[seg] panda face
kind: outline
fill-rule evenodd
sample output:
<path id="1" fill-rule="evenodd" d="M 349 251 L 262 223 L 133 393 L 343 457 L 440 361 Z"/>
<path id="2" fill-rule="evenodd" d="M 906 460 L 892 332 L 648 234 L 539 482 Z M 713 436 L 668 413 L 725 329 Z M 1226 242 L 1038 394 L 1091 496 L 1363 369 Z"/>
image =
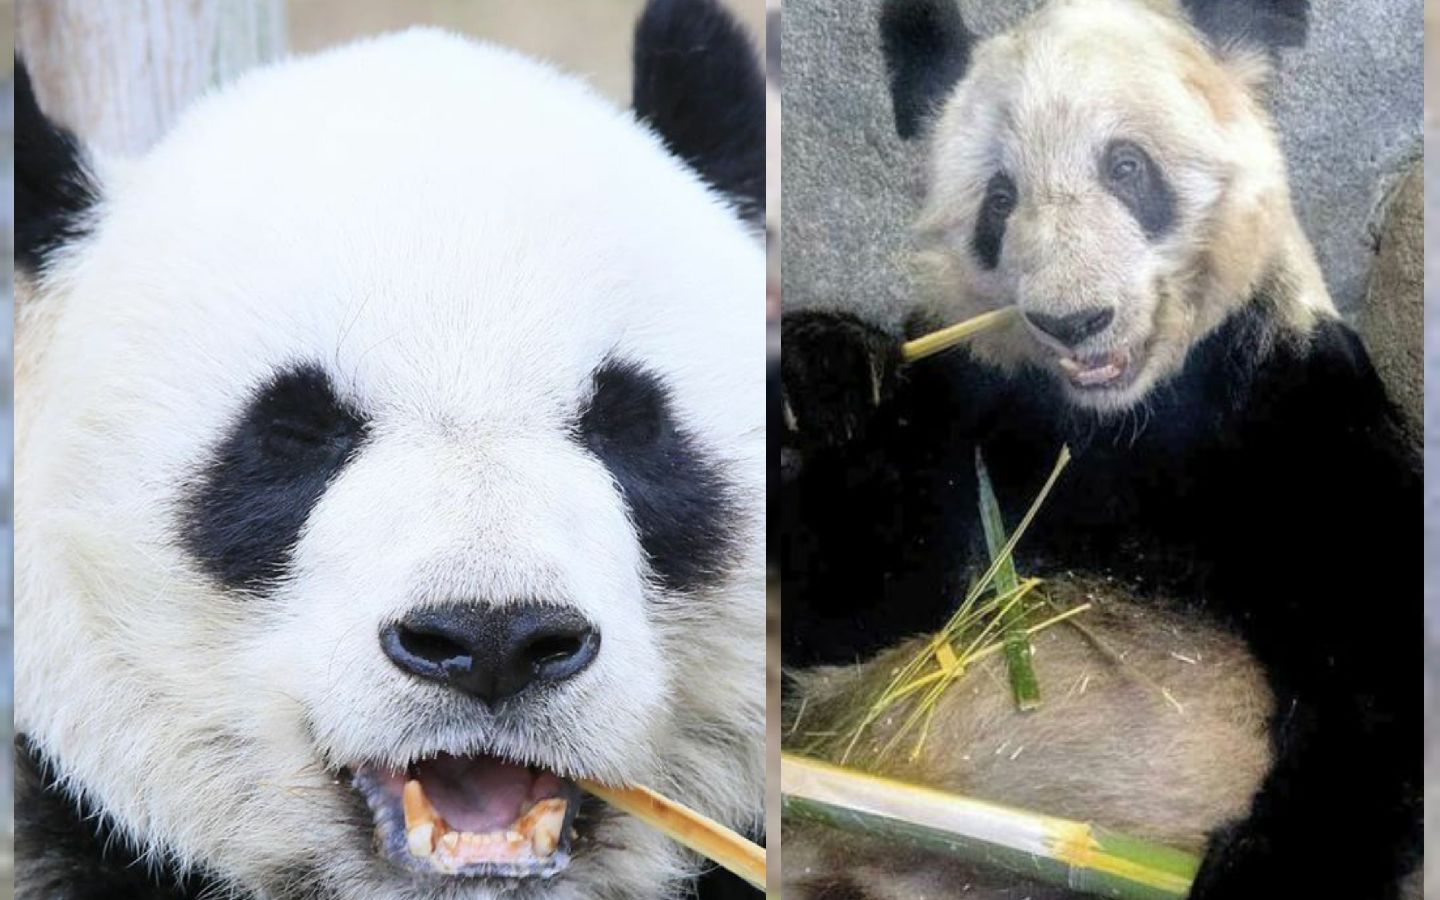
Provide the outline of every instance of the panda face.
<path id="1" fill-rule="evenodd" d="M 41 276 L 20 338 L 19 560 L 17 726 L 140 847 L 268 895 L 435 898 L 649 896 L 690 864 L 664 837 L 579 795 L 576 779 L 651 785 L 738 826 L 759 812 L 763 743 L 763 388 L 762 249 L 730 205 L 645 128 L 565 76 L 505 51 L 422 30 L 373 41 L 257 73 L 203 102 L 145 159 L 101 168 L 100 202 L 84 239 Z"/>
<path id="2" fill-rule="evenodd" d="M 1181 366 L 1189 349 L 1243 299 L 1230 281 L 1254 279 L 1258 241 L 1247 251 L 1236 238 L 1217 239 L 1221 232 L 1250 236 L 1288 200 L 1281 157 L 1266 117 L 1251 89 L 1264 64 L 1260 56 L 1220 60 L 1177 11 L 1129 0 L 1075 0 L 1051 3 L 1016 28 L 977 46 L 969 70 L 950 94 L 934 127 L 930 160 L 930 191 L 918 228 L 953 316 L 1015 304 L 1024 324 L 977 344 L 979 353 L 1005 366 L 1034 365 L 1055 375 L 1073 404 L 1103 411 L 1127 410 Z M 1233 277 L 1217 287 L 1213 275 L 1218 269 Z"/>

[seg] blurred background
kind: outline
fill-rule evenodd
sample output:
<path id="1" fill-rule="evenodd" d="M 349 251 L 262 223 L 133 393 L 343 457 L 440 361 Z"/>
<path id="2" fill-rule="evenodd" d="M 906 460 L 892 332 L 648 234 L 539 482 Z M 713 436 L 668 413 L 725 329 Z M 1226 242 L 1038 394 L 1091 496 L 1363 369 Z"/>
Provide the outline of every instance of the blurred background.
<path id="1" fill-rule="evenodd" d="M 628 104 L 630 81 L 630 36 L 644 0 L 18 0 L 8 0 L 2 27 L 27 61 L 43 105 L 101 148 L 118 154 L 145 150 L 198 94 L 252 66 L 295 53 L 307 53 L 363 37 L 420 25 L 434 26 L 506 45 L 583 76 L 617 104 Z M 732 9 L 760 42 L 764 34 L 765 0 L 720 0 Z"/>

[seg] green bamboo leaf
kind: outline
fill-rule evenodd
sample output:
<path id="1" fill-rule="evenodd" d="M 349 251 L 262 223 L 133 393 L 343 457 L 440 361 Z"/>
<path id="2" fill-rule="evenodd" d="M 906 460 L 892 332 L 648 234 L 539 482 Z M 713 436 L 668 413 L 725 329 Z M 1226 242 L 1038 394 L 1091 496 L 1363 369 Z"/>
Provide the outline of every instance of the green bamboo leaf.
<path id="1" fill-rule="evenodd" d="M 980 515 L 989 557 L 998 567 L 993 579 L 996 590 L 1002 593 L 1014 589 L 1019 580 L 1011 555 L 1005 551 L 1007 536 L 1002 516 L 981 450 L 977 445 L 975 456 L 975 462 L 979 492 Z"/>
<path id="2" fill-rule="evenodd" d="M 977 445 L 975 457 L 981 519 L 988 551 L 993 564 L 997 567 L 993 581 L 996 590 L 1002 592 L 1010 591 L 1020 582 L 1012 554 L 1006 549 L 1008 544 L 1003 518 L 981 451 Z M 1038 680 L 1033 667 L 1033 649 L 1023 627 L 1024 608 L 1017 608 L 1008 614 L 1004 623 L 1004 645 L 1009 677 L 1017 708 L 1022 711 L 1032 711 L 1040 706 L 1041 699 Z"/>

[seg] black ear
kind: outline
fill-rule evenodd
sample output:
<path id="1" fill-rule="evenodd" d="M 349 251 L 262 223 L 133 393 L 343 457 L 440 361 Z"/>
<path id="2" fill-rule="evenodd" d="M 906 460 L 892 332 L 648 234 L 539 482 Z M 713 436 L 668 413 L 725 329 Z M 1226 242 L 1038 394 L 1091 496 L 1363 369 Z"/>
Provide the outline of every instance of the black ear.
<path id="1" fill-rule="evenodd" d="M 746 218 L 758 221 L 763 215 L 765 196 L 765 85 L 756 50 L 743 28 L 714 0 L 650 0 L 635 29 L 633 103 L 635 115 L 655 129 L 670 150 L 701 174 L 712 185 L 735 200 Z"/>
<path id="2" fill-rule="evenodd" d="M 1307 37 L 1309 0 L 1183 0 L 1183 5 L 1192 21 L 1217 47 L 1248 46 L 1262 50 L 1273 56 L 1282 48 L 1303 46 Z"/>
<path id="3" fill-rule="evenodd" d="M 897 132 L 901 138 L 910 139 L 920 134 L 926 122 L 938 109 L 968 67 L 975 36 L 966 28 L 955 0 L 887 0 L 881 11 L 880 24 L 881 45 L 890 79 L 890 88 Z"/>
<path id="4" fill-rule="evenodd" d="M 15 174 L 16 262 L 20 268 L 33 274 L 42 270 L 56 250 L 86 233 L 89 213 L 99 198 L 94 179 L 87 170 L 83 151 L 73 135 L 47 118 L 39 108 L 27 69 L 22 60 L 16 59 L 14 93 L 15 107 Z"/>

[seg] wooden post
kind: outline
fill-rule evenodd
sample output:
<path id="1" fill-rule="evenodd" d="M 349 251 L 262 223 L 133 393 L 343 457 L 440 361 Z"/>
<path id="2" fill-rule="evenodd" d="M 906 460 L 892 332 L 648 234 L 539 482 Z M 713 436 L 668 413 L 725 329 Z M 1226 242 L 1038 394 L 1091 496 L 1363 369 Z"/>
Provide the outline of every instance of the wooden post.
<path id="1" fill-rule="evenodd" d="M 150 148 L 197 95 L 248 68 L 283 54 L 285 43 L 284 0 L 19 0 L 17 11 L 17 51 L 29 69 L 39 101 L 48 114 L 70 127 L 102 153 L 132 155 Z"/>

